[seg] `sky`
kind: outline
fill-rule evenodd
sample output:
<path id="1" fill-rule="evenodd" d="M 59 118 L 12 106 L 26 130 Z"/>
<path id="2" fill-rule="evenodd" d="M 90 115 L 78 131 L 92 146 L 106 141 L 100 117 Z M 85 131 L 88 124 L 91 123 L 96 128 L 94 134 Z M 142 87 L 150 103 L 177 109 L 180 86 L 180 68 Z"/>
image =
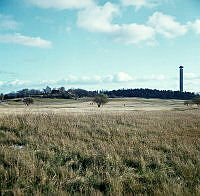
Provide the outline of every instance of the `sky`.
<path id="1" fill-rule="evenodd" d="M 48 86 L 55 88 L 63 86 L 67 89 L 72 88 L 81 88 L 91 90 L 106 89 L 110 90 L 114 89 L 129 88 L 145 88 L 171 90 L 179 90 L 179 66 L 184 66 L 184 91 L 200 92 L 200 0 L 87 0 L 0 0 L 0 92 L 4 93 L 18 90 L 24 88 L 42 89 Z"/>

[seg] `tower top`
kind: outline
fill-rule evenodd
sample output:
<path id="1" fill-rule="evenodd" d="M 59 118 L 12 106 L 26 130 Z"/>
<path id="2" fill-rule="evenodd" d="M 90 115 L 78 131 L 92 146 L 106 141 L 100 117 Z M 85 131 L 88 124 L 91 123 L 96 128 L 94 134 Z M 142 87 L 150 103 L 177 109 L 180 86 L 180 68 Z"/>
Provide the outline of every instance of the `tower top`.
<path id="1" fill-rule="evenodd" d="M 185 67 L 181 66 L 178 68 L 182 69 Z"/>

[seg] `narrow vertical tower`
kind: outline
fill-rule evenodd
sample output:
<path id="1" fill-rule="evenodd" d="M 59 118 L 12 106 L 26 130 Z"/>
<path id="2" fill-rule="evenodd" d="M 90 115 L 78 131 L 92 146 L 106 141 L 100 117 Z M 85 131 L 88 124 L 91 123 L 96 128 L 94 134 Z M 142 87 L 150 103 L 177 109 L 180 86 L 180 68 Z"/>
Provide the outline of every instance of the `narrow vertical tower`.
<path id="1" fill-rule="evenodd" d="M 185 67 L 181 66 L 179 67 L 180 71 L 180 92 L 183 92 L 183 68 Z"/>

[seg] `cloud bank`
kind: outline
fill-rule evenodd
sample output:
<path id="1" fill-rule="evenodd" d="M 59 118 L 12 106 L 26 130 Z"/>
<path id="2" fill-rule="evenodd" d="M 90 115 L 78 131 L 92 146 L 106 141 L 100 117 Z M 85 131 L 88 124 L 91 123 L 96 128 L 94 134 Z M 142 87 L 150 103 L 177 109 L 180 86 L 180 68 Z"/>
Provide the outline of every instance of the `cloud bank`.
<path id="1" fill-rule="evenodd" d="M 168 77 L 162 74 L 155 74 L 139 76 L 134 76 L 124 72 L 120 72 L 115 74 L 102 76 L 98 75 L 90 76 L 77 76 L 71 75 L 65 78 L 56 80 L 44 80 L 38 81 L 22 80 L 18 79 L 7 81 L 0 81 L 0 87 L 2 92 L 8 92 L 8 90 L 13 91 L 19 90 L 25 88 L 43 89 L 46 86 L 50 86 L 53 88 L 55 88 L 63 86 L 67 88 L 83 88 L 93 90 L 99 90 L 103 88 L 108 90 L 112 89 L 129 88 L 149 88 L 179 90 L 179 77 Z M 197 92 L 199 91 L 200 75 L 195 73 L 184 73 L 184 89 L 188 91 Z"/>
<path id="2" fill-rule="evenodd" d="M 116 18 L 120 16 L 121 17 L 123 13 L 122 12 L 121 5 L 127 7 L 131 6 L 138 10 L 144 7 L 149 8 L 155 7 L 169 0 L 121 0 L 120 3 L 122 4 L 115 4 L 108 1 L 101 5 L 98 4 L 98 1 L 94 0 L 27 0 L 23 0 L 27 3 L 31 5 L 36 6 L 42 9 L 52 9 L 63 10 L 72 9 L 76 10 L 77 14 L 77 26 L 90 32 L 103 34 L 108 37 L 115 41 L 121 42 L 127 44 L 138 44 L 143 43 L 150 46 L 154 46 L 158 44 L 157 35 L 162 36 L 168 39 L 174 39 L 180 36 L 183 36 L 192 29 L 196 34 L 200 34 L 200 20 L 198 19 L 194 21 L 189 21 L 185 24 L 181 24 L 174 16 L 168 15 L 161 12 L 155 12 L 143 23 L 136 23 L 134 22 L 126 24 L 127 23 L 117 23 Z M 7 34 L 1 35 L 1 42 L 3 42 L 3 38 L 5 37 L 4 43 L 10 43 L 19 44 L 31 47 L 48 48 L 52 45 L 51 41 L 45 40 L 39 37 L 34 38 L 34 37 L 22 35 L 15 32 L 15 34 Z M 18 23 L 8 16 L 0 15 L 0 31 L 5 30 L 16 30 L 18 26 Z"/>
<path id="3" fill-rule="evenodd" d="M 163 81 L 167 78 L 163 75 L 152 75 L 139 77 L 135 77 L 123 72 L 121 72 L 111 75 L 101 76 L 95 75 L 97 76 L 79 76 L 81 77 L 75 76 L 68 76 L 68 77 L 61 80 L 45 80 L 33 82 L 34 81 L 22 80 L 18 80 L 18 79 L 10 81 L 0 81 L 0 88 L 3 89 L 11 89 L 15 90 L 25 88 L 42 88 L 48 85 L 54 87 L 67 86 L 70 88 L 75 86 L 78 87 L 83 86 L 84 89 L 86 85 L 87 86 L 96 89 L 97 85 L 106 87 L 111 85 L 117 86 L 118 89 L 120 85 L 124 86 L 129 86 L 130 89 L 133 83 L 134 84 L 142 84 L 149 83 L 149 81 L 153 81 L 158 82 Z"/>
<path id="4" fill-rule="evenodd" d="M 200 34 L 200 19 L 193 22 L 189 22 L 185 24 L 182 24 L 176 20 L 177 19 L 173 16 L 168 15 L 161 12 L 154 12 L 154 14 L 148 18 L 147 22 L 143 24 L 132 23 L 128 24 L 118 24 L 113 22 L 115 18 L 121 15 L 120 7 L 118 5 L 108 2 L 101 6 L 94 5 L 78 12 L 77 26 L 91 32 L 101 33 L 112 37 L 114 41 L 119 41 L 128 44 L 137 44 L 144 41 L 148 45 L 154 45 L 157 43 L 156 38 L 157 35 L 160 35 L 164 37 L 169 39 L 173 39 L 180 36 L 184 36 L 188 31 L 192 29 L 198 34 Z M 158 5 L 158 1 L 136 0 L 122 0 L 122 3 L 128 5 L 133 5 L 137 7 L 145 6 L 149 7 Z"/>
<path id="5" fill-rule="evenodd" d="M 117 89 L 122 88 L 153 88 L 162 89 L 171 89 L 178 90 L 179 82 L 179 78 L 173 78 L 167 77 L 162 74 L 155 74 L 138 77 L 132 76 L 124 72 L 120 72 L 112 75 L 101 76 L 95 75 L 97 76 L 69 76 L 66 78 L 59 80 L 43 80 L 39 81 L 19 80 L 19 79 L 8 81 L 0 81 L 0 87 L 3 91 L 7 91 L 7 89 L 13 90 L 15 91 L 24 88 L 43 88 L 48 85 L 48 86 L 55 87 L 65 86 L 67 88 L 75 87 L 78 88 L 88 88 L 92 90 L 105 88 L 106 89 L 111 86 Z M 197 92 L 199 88 L 200 75 L 193 73 L 184 73 L 185 77 L 184 83 L 185 88 L 189 91 Z"/>
<path id="6" fill-rule="evenodd" d="M 46 48 L 50 48 L 52 44 L 51 42 L 43 39 L 39 37 L 31 37 L 22 35 L 18 33 L 13 33 L 15 34 L 0 34 L 0 43 L 4 43 L 17 44 L 31 47 Z"/>

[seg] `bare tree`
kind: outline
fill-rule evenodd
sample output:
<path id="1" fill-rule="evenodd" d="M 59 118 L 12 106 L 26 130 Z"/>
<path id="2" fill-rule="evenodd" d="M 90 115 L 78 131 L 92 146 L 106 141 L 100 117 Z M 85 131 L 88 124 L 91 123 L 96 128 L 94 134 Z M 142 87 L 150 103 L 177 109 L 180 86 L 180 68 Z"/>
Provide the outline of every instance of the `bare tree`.
<path id="1" fill-rule="evenodd" d="M 106 104 L 108 101 L 108 96 L 104 94 L 98 94 L 95 98 L 94 96 L 93 102 L 97 104 L 98 108 L 99 107 L 102 105 Z"/>
<path id="2" fill-rule="evenodd" d="M 26 106 L 30 106 L 29 105 L 34 103 L 34 102 L 33 98 L 29 97 L 28 98 L 24 98 L 23 101 Z"/>

